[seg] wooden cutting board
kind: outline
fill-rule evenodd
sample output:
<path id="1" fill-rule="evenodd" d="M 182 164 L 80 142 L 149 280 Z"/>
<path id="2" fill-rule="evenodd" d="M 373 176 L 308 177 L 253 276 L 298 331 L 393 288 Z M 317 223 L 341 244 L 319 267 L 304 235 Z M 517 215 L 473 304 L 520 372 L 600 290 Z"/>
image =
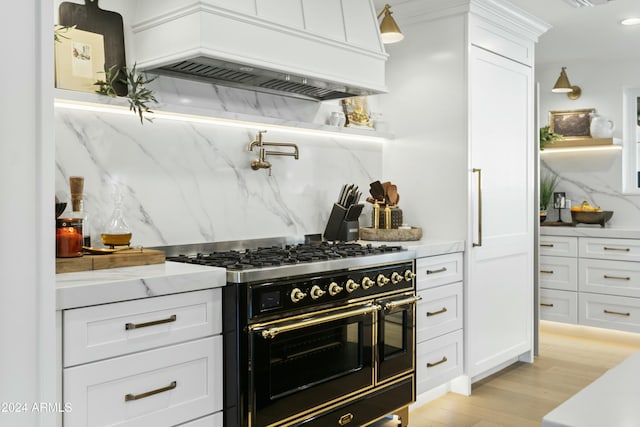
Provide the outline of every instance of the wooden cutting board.
<path id="1" fill-rule="evenodd" d="M 65 26 L 74 26 L 78 29 L 103 35 L 104 39 L 105 63 L 105 70 L 115 65 L 114 70 L 120 70 L 126 66 L 123 21 L 122 16 L 118 13 L 111 11 L 100 9 L 98 5 L 98 0 L 85 0 L 85 5 L 68 2 L 64 2 L 59 5 L 59 24 Z M 124 74 L 120 72 L 113 84 L 115 92 L 120 96 L 126 96 L 127 92 L 127 85 L 118 80 L 125 78 Z"/>
<path id="2" fill-rule="evenodd" d="M 147 265 L 165 263 L 165 255 L 163 251 L 140 248 L 133 248 L 109 254 L 94 255 L 86 254 L 81 257 L 67 258 L 56 258 L 56 273 L 63 273 L 105 269 L 122 267 Z"/>

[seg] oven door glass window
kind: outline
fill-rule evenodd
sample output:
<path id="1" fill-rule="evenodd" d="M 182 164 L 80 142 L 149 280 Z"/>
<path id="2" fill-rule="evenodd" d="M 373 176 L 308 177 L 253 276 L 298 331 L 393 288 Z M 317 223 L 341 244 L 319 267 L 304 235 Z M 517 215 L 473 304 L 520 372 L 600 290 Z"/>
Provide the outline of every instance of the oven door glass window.
<path id="1" fill-rule="evenodd" d="M 301 327 L 277 334 L 274 338 L 263 337 L 259 330 L 250 334 L 252 368 L 250 377 L 253 385 L 253 404 L 257 427 L 267 425 L 279 420 L 287 418 L 317 406 L 369 387 L 373 386 L 372 347 L 373 314 L 361 314 L 304 327 L 304 321 L 300 322 Z"/>
<path id="2" fill-rule="evenodd" d="M 378 380 L 381 381 L 414 369 L 414 344 L 415 340 L 414 321 L 415 302 L 412 302 L 396 306 L 390 309 L 386 308 L 379 312 L 378 319 Z M 387 302 L 394 301 L 394 299 L 388 299 L 381 302 L 383 308 Z M 399 299 L 405 299 L 407 296 L 403 296 Z"/>

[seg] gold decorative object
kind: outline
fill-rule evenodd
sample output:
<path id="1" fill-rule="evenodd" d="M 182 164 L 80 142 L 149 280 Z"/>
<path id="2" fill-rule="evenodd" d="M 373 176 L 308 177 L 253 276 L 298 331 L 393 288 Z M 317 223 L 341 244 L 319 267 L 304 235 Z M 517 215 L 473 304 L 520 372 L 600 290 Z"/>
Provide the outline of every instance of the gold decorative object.
<path id="1" fill-rule="evenodd" d="M 346 122 L 345 126 L 349 127 L 372 128 L 372 123 L 369 109 L 366 97 L 360 96 L 356 97 L 348 98 L 341 100 L 346 118 Z"/>
<path id="2" fill-rule="evenodd" d="M 102 233 L 101 238 L 105 246 L 113 247 L 116 246 L 125 246 L 130 244 L 132 233 L 118 234 L 114 234 Z"/>

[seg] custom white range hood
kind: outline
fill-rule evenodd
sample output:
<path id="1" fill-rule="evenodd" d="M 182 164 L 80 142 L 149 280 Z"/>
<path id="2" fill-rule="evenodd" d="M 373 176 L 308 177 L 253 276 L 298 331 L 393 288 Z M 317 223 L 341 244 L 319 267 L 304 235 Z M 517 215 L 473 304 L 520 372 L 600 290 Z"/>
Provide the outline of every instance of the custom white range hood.
<path id="1" fill-rule="evenodd" d="M 386 92 L 385 79 L 385 63 L 388 56 L 381 41 L 375 11 L 370 0 L 282 0 L 278 1 L 254 0 L 137 0 L 135 19 L 133 26 L 135 55 L 138 67 L 153 73 L 171 75 L 193 79 L 203 79 L 218 84 L 317 100 L 333 99 Z"/>

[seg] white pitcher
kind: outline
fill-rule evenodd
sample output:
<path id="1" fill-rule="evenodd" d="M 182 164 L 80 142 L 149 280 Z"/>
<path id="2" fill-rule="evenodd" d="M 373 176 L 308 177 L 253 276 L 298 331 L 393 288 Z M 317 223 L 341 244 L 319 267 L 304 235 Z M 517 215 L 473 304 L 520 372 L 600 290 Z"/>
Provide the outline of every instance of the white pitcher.
<path id="1" fill-rule="evenodd" d="M 590 133 L 593 138 L 611 138 L 613 134 L 614 128 L 614 123 L 606 117 L 601 116 L 597 114 L 593 114 L 591 119 L 590 128 Z"/>

